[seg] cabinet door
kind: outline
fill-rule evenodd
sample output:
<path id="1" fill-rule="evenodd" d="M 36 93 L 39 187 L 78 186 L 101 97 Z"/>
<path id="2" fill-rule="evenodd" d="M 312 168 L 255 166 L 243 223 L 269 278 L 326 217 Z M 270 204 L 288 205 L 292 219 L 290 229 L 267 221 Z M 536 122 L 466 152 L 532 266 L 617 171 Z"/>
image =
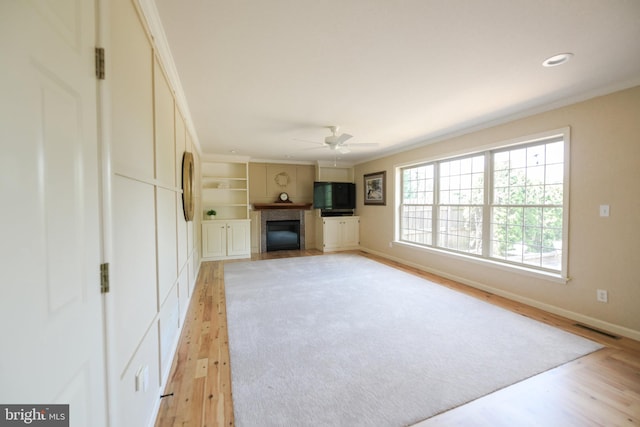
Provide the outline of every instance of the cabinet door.
<path id="1" fill-rule="evenodd" d="M 336 218 L 323 218 L 323 250 L 330 250 L 338 248 L 341 246 L 341 221 Z"/>
<path id="2" fill-rule="evenodd" d="M 207 258 L 210 257 L 224 257 L 227 253 L 226 249 L 227 245 L 227 231 L 225 222 L 219 222 L 215 221 L 215 222 L 203 224 L 203 257 Z"/>
<path id="3" fill-rule="evenodd" d="M 348 218 L 341 221 L 341 228 L 340 232 L 341 236 L 341 246 L 347 248 L 353 248 L 359 246 L 359 219 L 352 218 Z"/>
<path id="4" fill-rule="evenodd" d="M 227 255 L 231 256 L 244 255 L 249 255 L 251 251 L 250 244 L 251 246 L 250 231 L 250 221 L 229 221 L 227 224 Z"/>

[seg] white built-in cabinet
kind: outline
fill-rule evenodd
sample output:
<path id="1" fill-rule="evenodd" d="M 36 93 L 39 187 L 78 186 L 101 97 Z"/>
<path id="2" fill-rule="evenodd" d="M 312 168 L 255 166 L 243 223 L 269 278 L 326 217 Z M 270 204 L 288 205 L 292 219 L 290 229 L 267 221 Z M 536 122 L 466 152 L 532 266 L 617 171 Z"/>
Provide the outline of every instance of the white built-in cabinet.
<path id="1" fill-rule="evenodd" d="M 319 249 L 324 252 L 359 249 L 359 216 L 343 216 L 341 217 L 322 217 L 320 222 L 318 235 L 319 239 Z"/>
<path id="2" fill-rule="evenodd" d="M 202 233 L 202 244 L 203 260 L 213 260 L 247 258 L 251 257 L 251 234 L 249 214 L 248 179 L 248 159 L 228 156 L 205 157 L 201 163 L 202 203 L 203 212 Z M 216 210 L 216 215 L 210 218 L 205 214 L 210 210 Z"/>
<path id="3" fill-rule="evenodd" d="M 349 250 L 359 249 L 359 216 L 351 216 L 325 217 L 320 216 L 320 210 L 316 210 L 318 216 L 316 219 L 316 247 L 323 252 Z M 354 170 L 352 164 L 347 164 L 332 162 L 323 162 L 319 161 L 316 168 L 316 180 L 321 181 L 344 182 L 354 182 Z"/>
<path id="4" fill-rule="evenodd" d="M 251 256 L 250 220 L 218 220 L 204 221 L 202 225 L 203 259 L 212 260 L 226 259 L 247 258 Z"/>

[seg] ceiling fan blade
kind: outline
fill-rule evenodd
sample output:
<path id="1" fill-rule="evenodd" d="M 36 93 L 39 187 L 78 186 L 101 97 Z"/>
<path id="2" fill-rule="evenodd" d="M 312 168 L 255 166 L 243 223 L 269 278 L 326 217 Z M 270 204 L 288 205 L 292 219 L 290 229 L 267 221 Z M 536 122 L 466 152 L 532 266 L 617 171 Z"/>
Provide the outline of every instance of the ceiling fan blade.
<path id="1" fill-rule="evenodd" d="M 338 146 L 336 150 L 342 154 L 346 154 L 351 152 L 351 150 L 345 146 Z"/>
<path id="2" fill-rule="evenodd" d="M 315 150 L 324 149 L 327 147 L 323 144 L 318 146 L 312 147 L 304 148 L 299 151 L 308 151 Z"/>
<path id="3" fill-rule="evenodd" d="M 306 139 L 295 138 L 292 140 L 302 142 L 315 144 L 324 145 L 324 143 L 317 141 L 308 140 Z"/>
<path id="4" fill-rule="evenodd" d="M 345 146 L 354 147 L 376 147 L 380 145 L 377 143 L 352 143 L 350 144 L 344 144 Z"/>
<path id="5" fill-rule="evenodd" d="M 344 133 L 340 135 L 335 140 L 337 144 L 341 144 L 354 136 Z"/>

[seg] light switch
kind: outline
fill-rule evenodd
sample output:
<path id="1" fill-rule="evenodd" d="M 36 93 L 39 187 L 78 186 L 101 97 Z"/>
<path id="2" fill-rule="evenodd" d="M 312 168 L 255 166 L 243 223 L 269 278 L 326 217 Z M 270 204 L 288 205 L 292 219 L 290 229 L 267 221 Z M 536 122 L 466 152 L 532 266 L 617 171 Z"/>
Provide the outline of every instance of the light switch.
<path id="1" fill-rule="evenodd" d="M 610 211 L 610 206 L 608 205 L 600 205 L 600 217 L 609 217 Z"/>

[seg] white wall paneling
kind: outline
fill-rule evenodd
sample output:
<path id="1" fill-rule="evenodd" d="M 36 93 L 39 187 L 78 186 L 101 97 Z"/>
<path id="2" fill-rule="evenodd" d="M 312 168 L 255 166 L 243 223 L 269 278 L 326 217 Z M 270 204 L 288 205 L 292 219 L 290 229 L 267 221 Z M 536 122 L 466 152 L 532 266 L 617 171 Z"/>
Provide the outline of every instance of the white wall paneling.
<path id="1" fill-rule="evenodd" d="M 157 181 L 162 185 L 170 187 L 176 187 L 176 166 L 175 133 L 174 119 L 175 111 L 174 100 L 171 90 L 160 65 L 157 59 L 154 62 L 154 107 L 155 113 L 154 117 L 155 129 L 155 168 Z"/>
<path id="2" fill-rule="evenodd" d="M 172 289 L 161 308 L 158 324 L 159 325 L 160 347 L 160 371 L 161 375 L 169 370 L 173 357 L 172 353 L 175 348 L 180 322 L 179 295 L 177 286 Z"/>
<path id="3" fill-rule="evenodd" d="M 111 5 L 111 48 L 109 52 L 109 69 L 112 126 L 111 132 L 112 144 L 112 162 L 114 170 L 141 179 L 154 179 L 153 106 L 153 53 L 151 45 L 132 2 L 127 0 L 114 0 Z"/>
<path id="4" fill-rule="evenodd" d="M 142 336 L 139 347 L 125 372 L 121 376 L 116 392 L 119 400 L 120 411 L 114 415 L 114 425 L 125 427 L 152 426 L 155 418 L 154 405 L 157 404 L 160 388 L 158 347 L 159 349 L 158 329 L 153 326 L 146 335 Z M 146 377 L 146 389 L 142 387 L 136 391 L 136 376 Z"/>
<path id="5" fill-rule="evenodd" d="M 157 258 L 159 302 L 161 305 L 168 293 L 176 281 L 177 275 L 177 236 L 176 231 L 177 223 L 175 191 L 165 189 L 156 186 L 156 207 L 157 229 Z"/>
<path id="6" fill-rule="evenodd" d="M 116 176 L 112 180 L 113 195 L 113 264 L 111 274 L 111 291 L 117 316 L 114 320 L 117 343 L 117 372 L 122 373 L 132 357 L 142 338 L 154 320 L 157 310 L 156 271 L 156 258 L 154 194 L 154 186 L 124 177 Z"/>
<path id="7" fill-rule="evenodd" d="M 169 371 L 198 270 L 200 259 L 193 246 L 198 240 L 193 234 L 194 224 L 185 221 L 182 208 L 181 173 L 183 152 L 190 151 L 194 153 L 194 165 L 198 171 L 200 157 L 194 147 L 192 136 L 187 133 L 184 116 L 176 106 L 173 89 L 166 78 L 162 62 L 155 54 L 155 49 L 133 0 L 112 0 L 109 24 L 111 35 L 108 62 L 111 155 L 113 172 L 111 176 L 111 291 L 109 295 L 110 358 L 112 391 L 110 398 L 118 413 L 112 414 L 114 425 L 127 427 L 152 425 L 159 405 L 159 396 Z M 136 387 L 136 378 L 144 371 L 146 388 Z"/>

